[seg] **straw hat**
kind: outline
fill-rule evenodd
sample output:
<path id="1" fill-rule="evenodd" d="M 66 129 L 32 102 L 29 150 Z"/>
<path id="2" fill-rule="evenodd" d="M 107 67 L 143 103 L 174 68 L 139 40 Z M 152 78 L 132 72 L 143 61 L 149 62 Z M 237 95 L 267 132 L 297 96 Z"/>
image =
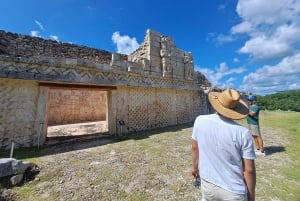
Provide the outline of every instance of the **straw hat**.
<path id="1" fill-rule="evenodd" d="M 249 112 L 247 104 L 240 97 L 240 95 L 236 90 L 232 89 L 228 89 L 221 92 L 209 92 L 208 97 L 209 101 L 214 109 L 220 114 L 228 118 L 236 120 L 245 118 L 248 114 Z"/>

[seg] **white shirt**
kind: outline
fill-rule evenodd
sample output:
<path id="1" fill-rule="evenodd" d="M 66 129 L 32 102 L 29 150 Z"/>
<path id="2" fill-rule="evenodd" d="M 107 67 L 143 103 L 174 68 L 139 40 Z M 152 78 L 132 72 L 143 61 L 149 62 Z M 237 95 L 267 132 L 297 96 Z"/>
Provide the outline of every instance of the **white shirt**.
<path id="1" fill-rule="evenodd" d="M 217 114 L 212 114 L 210 115 L 201 115 L 195 120 L 192 137 L 198 143 L 199 153 L 199 165 L 200 175 L 203 179 L 229 191 L 238 194 L 247 194 L 247 189 L 243 177 L 243 170 L 241 160 L 242 158 L 249 159 L 255 159 L 254 146 L 253 147 L 252 137 L 248 129 L 238 124 L 232 120 L 228 119 Z"/>

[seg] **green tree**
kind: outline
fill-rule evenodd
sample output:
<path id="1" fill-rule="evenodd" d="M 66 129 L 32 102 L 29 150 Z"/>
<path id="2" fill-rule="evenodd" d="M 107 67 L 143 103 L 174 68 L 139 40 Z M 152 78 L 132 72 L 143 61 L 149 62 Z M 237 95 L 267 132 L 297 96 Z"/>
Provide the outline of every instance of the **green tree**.
<path id="1" fill-rule="evenodd" d="M 262 110 L 266 110 L 264 109 L 271 110 L 278 110 L 278 109 L 287 111 L 288 110 L 299 112 L 300 112 L 300 90 L 292 90 L 288 91 L 278 92 L 277 93 L 264 96 L 261 96 L 257 95 L 257 100 Z"/>

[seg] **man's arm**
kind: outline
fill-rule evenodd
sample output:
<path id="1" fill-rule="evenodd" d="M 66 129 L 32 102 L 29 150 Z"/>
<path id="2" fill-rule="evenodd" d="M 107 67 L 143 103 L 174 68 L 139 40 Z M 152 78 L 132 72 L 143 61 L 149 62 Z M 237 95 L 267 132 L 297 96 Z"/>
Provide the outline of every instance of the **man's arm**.
<path id="1" fill-rule="evenodd" d="M 249 115 L 251 116 L 255 116 L 256 112 L 252 111 L 249 111 Z"/>
<path id="2" fill-rule="evenodd" d="M 255 104 L 254 106 L 250 107 L 249 110 L 249 115 L 252 116 L 252 117 L 256 115 L 259 109 L 258 108 Z"/>
<path id="3" fill-rule="evenodd" d="M 256 170 L 254 160 L 244 159 L 242 159 L 243 167 L 243 173 L 245 182 L 247 187 L 248 193 L 248 201 L 254 201 L 255 199 L 255 194 L 256 176 Z"/>
<path id="4" fill-rule="evenodd" d="M 192 174 L 194 177 L 198 177 L 200 176 L 199 173 L 198 166 L 199 154 L 198 145 L 197 141 L 193 140 L 192 141 Z"/>

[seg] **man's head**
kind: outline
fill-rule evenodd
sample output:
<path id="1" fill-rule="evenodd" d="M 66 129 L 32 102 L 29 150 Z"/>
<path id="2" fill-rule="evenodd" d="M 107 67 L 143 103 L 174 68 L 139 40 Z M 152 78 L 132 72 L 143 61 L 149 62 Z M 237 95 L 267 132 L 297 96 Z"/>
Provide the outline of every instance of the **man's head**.
<path id="1" fill-rule="evenodd" d="M 208 95 L 209 101 L 216 112 L 217 112 L 221 115 L 231 119 L 242 119 L 246 117 L 248 115 L 249 111 L 247 105 L 240 97 L 240 95 L 236 90 L 232 89 L 227 89 L 222 92 L 210 92 Z"/>
<path id="2" fill-rule="evenodd" d="M 250 101 L 256 101 L 256 97 L 252 95 L 251 95 L 249 96 L 248 96 L 247 100 Z"/>
<path id="3" fill-rule="evenodd" d="M 249 103 L 249 104 L 253 104 L 256 103 L 256 97 L 252 95 L 250 95 L 250 97 L 249 95 L 247 99 Z"/>

